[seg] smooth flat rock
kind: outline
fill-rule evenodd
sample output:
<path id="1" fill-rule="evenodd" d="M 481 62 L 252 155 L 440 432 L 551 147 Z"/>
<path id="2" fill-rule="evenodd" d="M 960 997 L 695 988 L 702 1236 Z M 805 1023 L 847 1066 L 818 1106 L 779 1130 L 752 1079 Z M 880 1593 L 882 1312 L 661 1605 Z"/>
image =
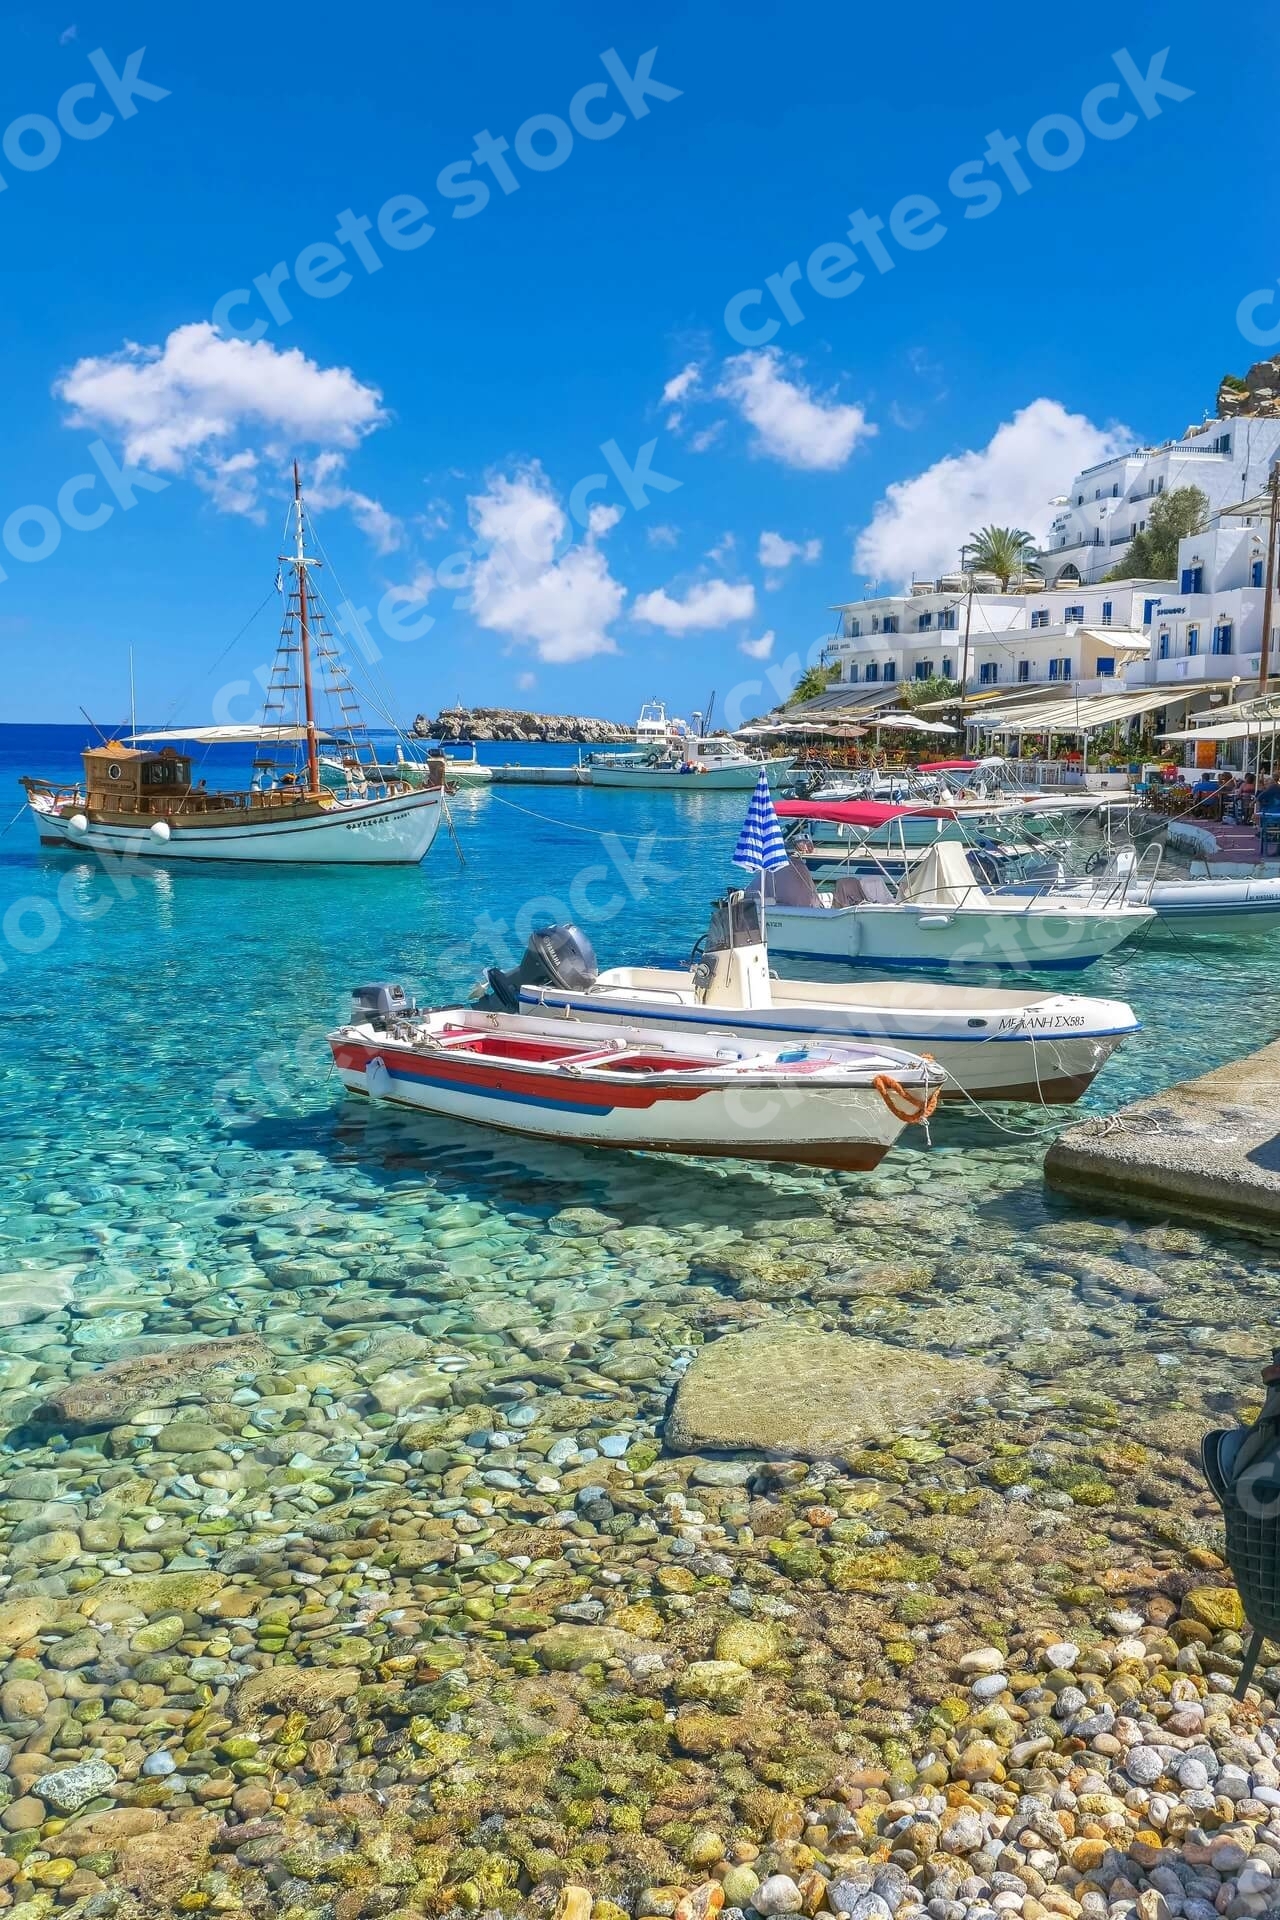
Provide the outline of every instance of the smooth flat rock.
<path id="1" fill-rule="evenodd" d="M 664 1438 L 671 1451 L 738 1450 L 784 1458 L 846 1460 L 870 1437 L 928 1423 L 997 1386 L 998 1374 L 975 1360 L 956 1360 L 868 1339 L 783 1325 L 728 1335 L 704 1346 L 682 1379 L 667 1418 Z"/>
<path id="2" fill-rule="evenodd" d="M 1044 1163 L 1045 1179 L 1053 1188 L 1111 1203 L 1122 1201 L 1160 1212 L 1211 1220 L 1234 1227 L 1280 1231 L 1280 1041 L 1236 1062 L 1133 1103 L 1110 1116 L 1091 1119 L 1061 1135 L 1050 1148 Z"/>
<path id="3" fill-rule="evenodd" d="M 274 1363 L 271 1351 L 256 1334 L 196 1341 L 110 1364 L 91 1374 L 69 1381 L 57 1389 L 39 1411 L 40 1420 L 70 1428 L 88 1429 L 114 1425 L 127 1418 L 137 1407 L 166 1406 L 229 1373 L 267 1371 Z"/>
<path id="4" fill-rule="evenodd" d="M 237 1695 L 237 1705 L 241 1714 L 249 1715 L 269 1705 L 289 1711 L 296 1709 L 307 1714 L 317 1714 L 349 1698 L 361 1683 L 361 1674 L 358 1668 L 316 1668 L 282 1664 L 264 1669 L 241 1681 Z"/>

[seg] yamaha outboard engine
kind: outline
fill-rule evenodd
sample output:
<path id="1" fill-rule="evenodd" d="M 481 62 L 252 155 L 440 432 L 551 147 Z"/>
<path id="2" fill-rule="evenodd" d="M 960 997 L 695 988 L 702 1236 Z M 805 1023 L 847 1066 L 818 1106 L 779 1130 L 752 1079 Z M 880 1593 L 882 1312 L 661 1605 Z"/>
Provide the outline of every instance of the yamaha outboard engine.
<path id="1" fill-rule="evenodd" d="M 378 1028 L 386 1028 L 417 1011 L 401 985 L 386 983 L 376 983 L 352 989 L 352 1019 L 355 1024 L 368 1024 Z"/>
<path id="2" fill-rule="evenodd" d="M 575 924 L 560 924 L 534 929 L 518 968 L 506 971 L 490 967 L 486 972 L 483 992 L 475 1004 L 492 1009 L 514 1012 L 519 1010 L 521 986 L 547 986 L 569 991 L 586 991 L 598 978 L 598 965 L 592 943 Z"/>

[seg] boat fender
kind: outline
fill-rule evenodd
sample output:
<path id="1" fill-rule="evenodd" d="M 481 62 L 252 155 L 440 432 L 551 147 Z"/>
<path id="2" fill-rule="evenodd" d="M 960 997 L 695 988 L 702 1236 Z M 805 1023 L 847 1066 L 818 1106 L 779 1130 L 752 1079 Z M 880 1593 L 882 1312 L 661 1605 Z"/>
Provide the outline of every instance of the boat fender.
<path id="1" fill-rule="evenodd" d="M 89 823 L 86 815 L 82 812 L 78 812 L 71 815 L 67 822 L 68 830 L 77 833 L 82 833 L 86 831 Z"/>
<path id="2" fill-rule="evenodd" d="M 931 1118 L 938 1105 L 941 1089 L 936 1087 L 917 1097 L 898 1080 L 890 1075 L 876 1075 L 873 1086 L 890 1112 L 898 1119 L 908 1124 L 925 1122 Z"/>
<path id="3" fill-rule="evenodd" d="M 379 1056 L 373 1056 L 366 1064 L 364 1072 L 366 1094 L 373 1100 L 390 1100 L 392 1093 L 392 1077 L 383 1058 Z"/>
<path id="4" fill-rule="evenodd" d="M 158 820 L 153 822 L 149 830 L 153 838 L 162 843 L 168 842 L 171 838 L 172 830 L 168 822 L 164 820 Z"/>
<path id="5" fill-rule="evenodd" d="M 947 928 L 951 923 L 951 916 L 947 914 L 921 914 L 918 919 L 917 924 L 920 928 L 929 929 Z"/>

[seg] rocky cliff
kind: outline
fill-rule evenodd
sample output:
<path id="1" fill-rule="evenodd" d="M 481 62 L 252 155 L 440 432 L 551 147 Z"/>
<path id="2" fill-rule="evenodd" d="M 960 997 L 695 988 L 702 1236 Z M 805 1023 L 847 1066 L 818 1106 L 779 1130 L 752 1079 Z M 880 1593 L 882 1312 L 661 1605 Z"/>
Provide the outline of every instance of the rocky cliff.
<path id="1" fill-rule="evenodd" d="M 1280 357 L 1254 363 L 1243 379 L 1228 373 L 1221 382 L 1217 393 L 1216 409 L 1219 419 L 1245 415 L 1280 416 Z"/>
<path id="2" fill-rule="evenodd" d="M 631 740 L 635 729 L 616 722 L 591 717 L 541 714 L 519 710 L 481 707 L 474 709 L 457 708 L 443 711 L 433 719 L 421 714 L 414 721 L 414 733 L 419 737 L 448 741 L 471 740 L 482 741 L 604 743 Z"/>

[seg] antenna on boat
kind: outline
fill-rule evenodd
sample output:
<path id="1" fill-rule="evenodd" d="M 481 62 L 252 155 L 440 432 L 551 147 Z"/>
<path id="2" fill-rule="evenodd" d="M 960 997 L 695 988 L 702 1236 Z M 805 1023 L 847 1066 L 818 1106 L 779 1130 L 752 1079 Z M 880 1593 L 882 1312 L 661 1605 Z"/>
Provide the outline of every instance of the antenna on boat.
<path id="1" fill-rule="evenodd" d="M 107 744 L 107 736 L 92 718 L 84 707 L 80 704 L 79 709 L 89 724 L 98 735 L 104 744 Z"/>
<path id="2" fill-rule="evenodd" d="M 130 646 L 129 653 L 130 728 L 130 734 L 131 744 L 136 738 L 137 731 L 136 722 L 136 706 L 133 650 Z"/>

